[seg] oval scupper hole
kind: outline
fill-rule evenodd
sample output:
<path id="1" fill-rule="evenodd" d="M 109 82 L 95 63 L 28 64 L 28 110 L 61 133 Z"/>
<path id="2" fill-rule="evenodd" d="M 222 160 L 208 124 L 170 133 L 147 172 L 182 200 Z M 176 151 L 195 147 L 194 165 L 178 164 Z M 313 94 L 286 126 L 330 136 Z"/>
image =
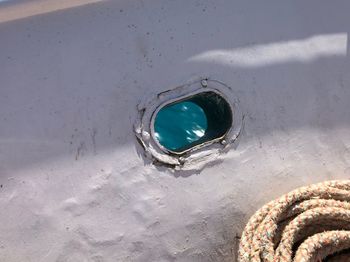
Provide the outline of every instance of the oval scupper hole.
<path id="1" fill-rule="evenodd" d="M 230 129 L 233 122 L 231 108 L 228 102 L 221 96 L 215 92 L 209 91 L 197 94 L 171 103 L 161 107 L 155 117 L 154 124 L 154 136 L 161 146 L 170 151 L 177 154 L 183 153 L 198 145 L 218 139 L 222 138 Z"/>

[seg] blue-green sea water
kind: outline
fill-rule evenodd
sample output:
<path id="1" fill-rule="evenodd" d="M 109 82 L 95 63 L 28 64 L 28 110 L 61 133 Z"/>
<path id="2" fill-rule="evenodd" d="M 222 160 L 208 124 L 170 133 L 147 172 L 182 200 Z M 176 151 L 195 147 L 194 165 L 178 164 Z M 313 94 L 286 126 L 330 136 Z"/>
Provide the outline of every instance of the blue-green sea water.
<path id="1" fill-rule="evenodd" d="M 190 101 L 184 101 L 163 107 L 158 113 L 156 117 L 154 126 L 155 130 L 155 135 L 161 145 L 175 152 L 187 149 L 193 145 L 197 141 L 204 136 L 208 127 L 207 117 L 203 109 L 195 103 Z"/>

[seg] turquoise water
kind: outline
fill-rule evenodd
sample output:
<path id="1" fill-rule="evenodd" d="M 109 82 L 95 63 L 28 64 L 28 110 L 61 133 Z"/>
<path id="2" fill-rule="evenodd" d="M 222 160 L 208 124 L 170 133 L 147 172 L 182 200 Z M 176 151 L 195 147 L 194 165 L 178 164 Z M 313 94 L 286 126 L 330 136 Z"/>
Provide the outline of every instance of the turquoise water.
<path id="1" fill-rule="evenodd" d="M 213 92 L 208 91 L 190 97 L 186 100 L 179 101 L 161 108 L 155 118 L 154 129 L 156 138 L 162 146 L 172 151 L 180 153 L 197 145 L 223 136 L 230 128 L 232 124 L 232 114 L 229 103 L 219 95 Z"/>
<path id="2" fill-rule="evenodd" d="M 170 150 L 177 152 L 188 149 L 204 136 L 208 127 L 208 123 L 206 115 L 202 107 L 191 101 L 184 101 L 163 107 L 158 113 L 156 117 L 154 126 L 155 130 L 155 135 L 161 145 Z"/>

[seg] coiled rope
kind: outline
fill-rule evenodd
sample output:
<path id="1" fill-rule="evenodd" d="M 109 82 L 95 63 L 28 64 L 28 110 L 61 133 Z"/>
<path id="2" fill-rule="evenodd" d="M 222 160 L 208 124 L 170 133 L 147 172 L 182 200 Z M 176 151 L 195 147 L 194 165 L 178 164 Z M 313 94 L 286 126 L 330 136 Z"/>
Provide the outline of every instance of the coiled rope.
<path id="1" fill-rule="evenodd" d="M 350 180 L 343 181 L 330 181 L 300 188 L 293 191 L 265 205 L 251 217 L 243 232 L 240 243 L 238 262 L 302 262 L 325 261 L 340 262 L 345 261 L 350 262 Z"/>

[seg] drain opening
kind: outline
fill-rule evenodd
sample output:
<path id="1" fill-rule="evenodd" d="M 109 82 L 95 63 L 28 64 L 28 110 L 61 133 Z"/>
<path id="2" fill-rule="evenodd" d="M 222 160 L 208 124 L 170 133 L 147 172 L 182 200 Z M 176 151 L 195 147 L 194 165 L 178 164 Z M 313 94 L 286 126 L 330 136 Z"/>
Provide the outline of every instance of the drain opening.
<path id="1" fill-rule="evenodd" d="M 197 94 L 165 105 L 156 111 L 154 122 L 154 137 L 161 146 L 170 152 L 177 154 L 182 154 L 195 147 L 221 138 L 230 130 L 233 120 L 231 108 L 228 102 L 220 95 L 212 91 L 202 92 Z"/>

